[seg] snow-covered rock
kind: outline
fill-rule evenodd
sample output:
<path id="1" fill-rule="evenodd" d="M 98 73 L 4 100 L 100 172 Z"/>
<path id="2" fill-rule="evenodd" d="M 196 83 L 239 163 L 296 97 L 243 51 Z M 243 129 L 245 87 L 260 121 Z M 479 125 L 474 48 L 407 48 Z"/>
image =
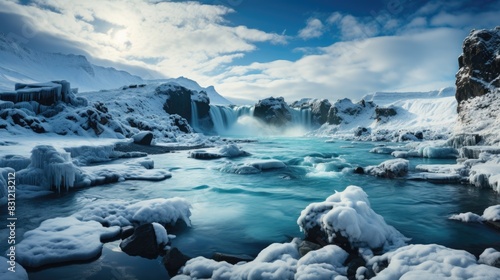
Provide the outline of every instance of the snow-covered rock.
<path id="1" fill-rule="evenodd" d="M 449 219 L 462 221 L 463 222 L 481 222 L 488 221 L 495 222 L 500 221 L 500 205 L 494 205 L 489 207 L 484 210 L 483 215 L 480 216 L 471 212 L 456 214 L 450 216 Z"/>
<path id="2" fill-rule="evenodd" d="M 103 246 L 102 239 L 109 239 L 119 234 L 120 230 L 118 226 L 106 228 L 96 221 L 80 221 L 73 217 L 47 219 L 36 229 L 26 232 L 22 241 L 16 245 L 17 259 L 23 266 L 30 267 L 37 267 L 49 264 L 74 261 L 88 260 L 100 254 Z"/>
<path id="3" fill-rule="evenodd" d="M 484 264 L 500 268 L 500 252 L 492 248 L 488 248 L 483 251 L 483 252 L 479 257 L 478 263 Z"/>
<path id="4" fill-rule="evenodd" d="M 367 265 L 372 266 L 377 275 L 370 279 L 498 279 L 500 276 L 500 269 L 488 265 L 478 264 L 475 256 L 465 251 L 451 249 L 440 245 L 432 244 L 427 245 L 409 245 L 387 253 L 381 256 L 376 256 L 369 260 Z"/>
<path id="5" fill-rule="evenodd" d="M 189 157 L 197 159 L 216 159 L 225 157 L 227 158 L 231 158 L 244 156 L 248 156 L 250 154 L 234 144 L 228 144 L 221 147 L 209 149 L 201 150 L 197 150 L 189 152 Z"/>
<path id="6" fill-rule="evenodd" d="M 244 262 L 232 265 L 226 262 L 219 262 L 201 257 L 194 258 L 188 261 L 181 271 L 181 274 L 172 278 L 176 280 L 189 279 L 296 279 L 327 279 L 346 280 L 347 269 L 343 265 L 349 255 L 338 246 L 330 245 L 309 253 L 301 258 L 298 251 L 298 239 L 288 243 L 276 243 L 272 244 L 260 252 L 258 256 L 252 262 Z"/>
<path id="7" fill-rule="evenodd" d="M 368 166 L 364 169 L 366 173 L 374 176 L 388 178 L 400 177 L 404 176 L 408 173 L 409 165 L 409 161 L 405 159 L 396 159 L 388 160 L 383 162 L 377 166 Z"/>
<path id="8" fill-rule="evenodd" d="M 135 224 L 158 223 L 166 225 L 175 225 L 178 221 L 182 221 L 190 227 L 191 205 L 185 199 L 179 198 L 171 198 L 167 199 L 162 198 L 146 200 L 133 203 L 120 200 L 96 201 L 87 205 L 78 212 L 73 215 L 83 221 L 95 221 L 114 226 L 125 226 Z"/>
<path id="9" fill-rule="evenodd" d="M 317 242 L 318 229 L 323 236 L 325 243 L 331 243 L 335 244 L 339 241 L 340 246 L 348 246 L 348 251 L 352 248 L 367 248 L 388 250 L 403 246 L 408 239 L 404 237 L 401 233 L 391 226 L 387 225 L 383 217 L 377 214 L 371 209 L 367 194 L 361 188 L 354 186 L 348 186 L 343 192 L 337 192 L 329 197 L 324 202 L 316 203 L 312 203 L 303 210 L 297 222 L 301 228 L 305 233 L 306 239 L 313 239 L 310 241 Z M 347 239 L 349 244 L 343 244 L 342 239 Z"/>
<path id="10" fill-rule="evenodd" d="M 292 116 L 290 112 L 290 107 L 285 101 L 283 97 L 273 98 L 275 97 L 272 97 L 257 101 L 259 102 L 254 106 L 254 117 L 255 117 L 263 121 L 264 123 L 280 127 L 286 125 L 292 120 Z"/>

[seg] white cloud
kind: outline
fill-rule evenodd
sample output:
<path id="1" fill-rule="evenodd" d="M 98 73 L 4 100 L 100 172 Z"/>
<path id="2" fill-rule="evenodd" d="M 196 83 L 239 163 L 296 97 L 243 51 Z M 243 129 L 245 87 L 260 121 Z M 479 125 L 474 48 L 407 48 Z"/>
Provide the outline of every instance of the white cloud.
<path id="1" fill-rule="evenodd" d="M 303 29 L 299 30 L 298 34 L 299 38 L 306 39 L 316 38 L 321 36 L 323 34 L 324 30 L 324 26 L 322 22 L 319 19 L 315 18 L 310 18 L 309 20 L 308 18 L 306 25 Z"/>
<path id="2" fill-rule="evenodd" d="M 214 81 L 218 89 L 229 96 L 245 96 L 254 100 L 260 99 L 271 96 L 284 95 L 289 102 L 303 97 L 326 98 L 333 100 L 340 98 L 347 97 L 358 99 L 367 93 L 375 91 L 404 90 L 431 90 L 446 86 L 451 86 L 454 82 L 454 73 L 458 70 L 457 59 L 464 36 L 463 31 L 446 28 L 439 28 L 419 33 L 394 36 L 387 36 L 370 38 L 363 40 L 336 43 L 322 49 L 322 54 L 306 55 L 296 61 L 275 61 L 268 63 L 254 63 L 248 66 L 241 66 L 235 67 L 230 71 L 217 77 Z"/>
<path id="3" fill-rule="evenodd" d="M 267 42 L 275 44 L 286 44 L 287 37 L 242 26 L 233 26 L 225 20 L 225 16 L 235 11 L 223 6 L 206 5 L 196 2 L 170 2 L 131 0 L 113 0 L 99 1 L 95 0 L 79 1 L 47 0 L 35 0 L 29 5 L 25 6 L 12 1 L 0 3 L 0 11 L 6 11 L 25 17 L 37 31 L 48 33 L 64 40 L 73 42 L 95 58 L 137 65 L 147 66 L 163 73 L 168 76 L 179 76 L 200 77 L 216 68 L 229 63 L 234 59 L 256 49 L 255 42 Z M 147 65 L 148 60 L 158 61 L 157 65 Z M 110 28 L 103 30 L 103 22 Z"/>

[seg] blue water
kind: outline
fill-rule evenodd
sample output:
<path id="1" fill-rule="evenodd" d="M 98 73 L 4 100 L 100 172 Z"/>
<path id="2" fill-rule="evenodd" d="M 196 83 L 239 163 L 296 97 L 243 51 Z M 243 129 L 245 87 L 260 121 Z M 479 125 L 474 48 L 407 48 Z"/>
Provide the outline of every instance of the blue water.
<path id="1" fill-rule="evenodd" d="M 35 228 L 44 219 L 72 214 L 88 203 L 96 199 L 110 199 L 139 200 L 156 198 L 183 197 L 192 204 L 192 227 L 174 232 L 178 236 L 171 244 L 190 256 L 210 256 L 215 252 L 255 255 L 272 242 L 286 242 L 292 237 L 303 237 L 296 222 L 302 209 L 312 202 L 323 201 L 336 191 L 342 191 L 349 185 L 358 185 L 368 193 L 372 208 L 390 224 L 411 239 L 410 243 L 437 243 L 453 248 L 467 250 L 477 255 L 490 246 L 500 251 L 500 233 L 482 224 L 469 224 L 447 219 L 452 214 L 471 211 L 480 214 L 486 207 L 500 203 L 500 196 L 492 191 L 463 185 L 436 184 L 398 179 L 380 179 L 365 175 L 352 174 L 350 167 L 374 165 L 393 157 L 368 152 L 371 148 L 382 143 L 360 142 L 345 142 L 325 143 L 324 139 L 308 138 L 260 138 L 258 142 L 238 144 L 252 155 L 248 157 L 205 161 L 188 158 L 188 151 L 149 156 L 155 161 L 155 168 L 165 168 L 172 172 L 173 178 L 160 182 L 131 181 L 79 190 L 46 198 L 33 199 L 25 203 L 19 203 L 18 220 L 22 221 L 19 226 L 18 235 L 27 230 Z M 111 273 L 119 280 L 120 271 L 125 271 L 139 279 L 165 279 L 165 272 L 158 260 L 149 261 L 138 257 L 128 257 L 116 253 L 118 241 L 106 244 L 101 257 L 93 262 L 52 268 L 30 273 L 30 279 L 46 279 L 50 275 L 59 277 L 69 270 L 96 271 L 87 279 L 113 279 L 105 276 Z M 243 162 L 271 158 L 281 160 L 287 164 L 287 168 L 249 175 L 225 173 L 220 171 L 225 161 Z M 410 159 L 411 168 L 423 163 L 428 164 L 455 163 L 451 160 Z"/>

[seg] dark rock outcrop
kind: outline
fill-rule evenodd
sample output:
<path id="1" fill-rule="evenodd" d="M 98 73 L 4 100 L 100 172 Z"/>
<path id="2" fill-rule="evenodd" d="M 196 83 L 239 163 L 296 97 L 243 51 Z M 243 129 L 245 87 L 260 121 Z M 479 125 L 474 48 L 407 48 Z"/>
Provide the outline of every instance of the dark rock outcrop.
<path id="1" fill-rule="evenodd" d="M 271 97 L 266 99 L 260 100 L 255 106 L 254 113 L 254 117 L 259 119 L 268 124 L 276 126 L 283 126 L 289 123 L 292 119 L 289 107 L 285 102 L 283 97 L 273 98 L 275 97 Z"/>
<path id="2" fill-rule="evenodd" d="M 500 87 L 500 26 L 494 29 L 488 30 L 472 30 L 469 35 L 463 42 L 463 51 L 458 60 L 459 66 L 459 70 L 456 75 L 456 98 L 459 104 L 457 110 L 460 111 L 460 102 L 477 96 L 481 96 L 493 91 L 492 89 Z"/>
<path id="3" fill-rule="evenodd" d="M 172 277 L 176 275 L 182 266 L 183 266 L 187 263 L 186 262 L 191 258 L 185 255 L 176 248 L 171 248 L 173 249 L 168 250 L 163 258 L 163 263 L 169 275 Z"/>
<path id="4" fill-rule="evenodd" d="M 397 115 L 397 112 L 395 108 L 393 107 L 382 108 L 377 106 L 375 109 L 375 117 L 378 122 L 384 121 L 385 120 L 390 117 Z"/>
<path id="5" fill-rule="evenodd" d="M 321 125 L 327 122 L 328 118 L 328 114 L 331 107 L 331 103 L 326 99 L 301 99 L 303 100 L 296 101 L 291 104 L 291 107 L 301 109 L 307 109 L 311 110 L 312 120 L 312 124 L 317 125 Z"/>
<path id="6" fill-rule="evenodd" d="M 199 128 L 203 131 L 209 131 L 213 129 L 213 122 L 210 116 L 210 101 L 206 92 L 202 91 L 199 92 L 187 89 L 185 87 L 168 84 L 162 84 L 155 89 L 155 93 L 161 95 L 166 95 L 167 97 L 163 107 L 166 112 L 171 115 L 178 115 L 186 120 L 195 128 Z M 186 129 L 181 126 L 178 126 L 181 131 L 188 133 Z M 193 116 L 197 117 L 197 120 L 192 120 Z M 196 114 L 193 114 L 193 109 L 196 109 Z"/>
<path id="7" fill-rule="evenodd" d="M 133 235 L 127 238 L 120 243 L 121 250 L 131 256 L 139 256 L 150 259 L 153 259 L 158 257 L 160 253 L 159 247 L 157 243 L 156 233 L 152 224 L 145 224 L 137 227 L 134 232 Z"/>
<path id="8" fill-rule="evenodd" d="M 355 117 L 359 115 L 364 111 L 368 110 L 372 110 L 375 106 L 372 101 L 366 102 L 364 99 L 357 103 L 352 103 L 351 99 L 345 98 L 340 100 L 339 100 L 333 104 L 329 110 L 327 120 L 328 124 L 332 125 L 338 125 L 342 123 L 348 123 L 350 118 Z"/>
<path id="9" fill-rule="evenodd" d="M 151 145 L 153 138 L 153 133 L 149 131 L 144 131 L 142 132 L 141 132 L 132 136 L 134 143 L 141 145 L 145 145 L 147 146 Z"/>

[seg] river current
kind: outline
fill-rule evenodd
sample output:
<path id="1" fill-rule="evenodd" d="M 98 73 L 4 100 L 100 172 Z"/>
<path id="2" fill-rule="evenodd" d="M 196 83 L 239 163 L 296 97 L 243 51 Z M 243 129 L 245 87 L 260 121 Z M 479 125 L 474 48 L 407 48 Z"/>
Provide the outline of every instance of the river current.
<path id="1" fill-rule="evenodd" d="M 438 244 L 457 249 L 463 249 L 477 255 L 490 246 L 500 251 L 499 233 L 483 224 L 475 223 L 465 223 L 447 219 L 450 215 L 469 211 L 480 214 L 488 206 L 500 204 L 500 196 L 489 189 L 479 189 L 471 186 L 451 184 L 433 184 L 428 182 L 378 178 L 352 173 L 353 168 L 359 166 L 376 165 L 393 157 L 389 155 L 369 153 L 370 148 L 380 145 L 396 145 L 387 143 L 365 142 L 326 141 L 320 138 L 275 137 L 271 138 L 258 138 L 256 142 L 237 144 L 252 155 L 233 159 L 197 160 L 188 157 L 189 150 L 150 156 L 155 162 L 155 167 L 169 170 L 173 177 L 161 182 L 138 181 L 128 181 L 27 200 L 18 203 L 18 235 L 35 228 L 45 219 L 71 215 L 88 203 L 96 200 L 119 199 L 134 201 L 157 198 L 183 197 L 192 204 L 192 227 L 168 233 L 178 235 L 171 243 L 186 255 L 211 257 L 214 252 L 254 255 L 273 242 L 288 242 L 290 238 L 303 236 L 296 222 L 302 210 L 310 203 L 323 201 L 336 191 L 341 191 L 351 184 L 362 187 L 369 196 L 371 207 L 391 225 L 411 239 L 408 243 Z M 119 251 L 119 240 L 105 244 L 102 255 L 94 261 L 46 268 L 28 273 L 31 279 L 168 279 L 167 274 L 160 261 L 127 256 Z M 229 164 L 257 161 L 263 159 L 276 159 L 284 162 L 288 167 L 255 174 L 244 175 L 229 173 L 226 168 Z M 410 158 L 410 173 L 419 164 L 453 164 L 454 160 Z"/>

